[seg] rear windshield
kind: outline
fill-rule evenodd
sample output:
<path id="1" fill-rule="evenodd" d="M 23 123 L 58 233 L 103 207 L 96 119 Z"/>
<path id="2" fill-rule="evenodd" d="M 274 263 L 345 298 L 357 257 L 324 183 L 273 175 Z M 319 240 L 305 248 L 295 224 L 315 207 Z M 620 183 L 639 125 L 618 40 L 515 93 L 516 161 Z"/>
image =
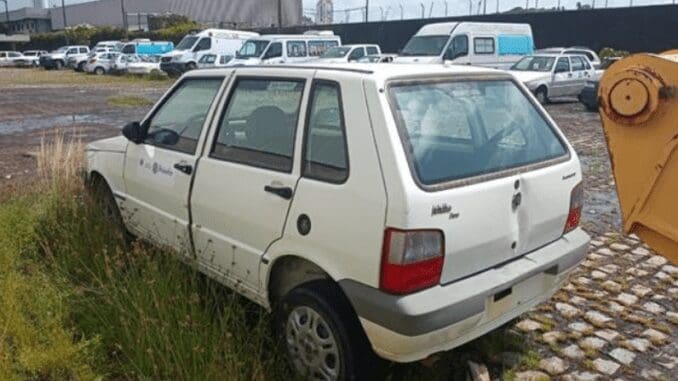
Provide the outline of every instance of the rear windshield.
<path id="1" fill-rule="evenodd" d="M 510 169 L 561 157 L 567 153 L 565 146 L 548 123 L 520 89 L 511 80 L 474 80 L 470 81 L 412 83 L 391 85 L 389 92 L 404 146 L 416 176 L 420 183 L 427 186 Z"/>

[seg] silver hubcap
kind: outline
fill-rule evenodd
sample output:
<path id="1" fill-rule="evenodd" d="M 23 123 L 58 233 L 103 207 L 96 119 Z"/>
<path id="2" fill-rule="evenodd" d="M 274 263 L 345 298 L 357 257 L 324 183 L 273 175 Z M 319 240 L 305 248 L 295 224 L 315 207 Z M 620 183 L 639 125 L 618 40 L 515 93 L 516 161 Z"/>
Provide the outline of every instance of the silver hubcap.
<path id="1" fill-rule="evenodd" d="M 340 361 L 338 345 L 330 326 L 320 314 L 308 307 L 301 306 L 294 309 L 288 317 L 285 330 L 287 347 L 295 367 L 305 378 L 313 380 L 338 380 L 340 371 Z"/>

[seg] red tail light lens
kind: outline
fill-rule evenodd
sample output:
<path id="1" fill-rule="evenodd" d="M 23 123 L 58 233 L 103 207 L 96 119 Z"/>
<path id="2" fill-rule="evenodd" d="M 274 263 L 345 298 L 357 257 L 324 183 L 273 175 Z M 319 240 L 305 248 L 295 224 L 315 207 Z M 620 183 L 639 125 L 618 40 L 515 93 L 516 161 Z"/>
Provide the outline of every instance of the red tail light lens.
<path id="1" fill-rule="evenodd" d="M 579 226 L 583 207 L 584 194 L 583 183 L 580 183 L 574 187 L 571 193 L 570 208 L 566 223 L 564 230 L 564 234 L 566 234 L 577 228 Z"/>
<path id="2" fill-rule="evenodd" d="M 405 231 L 390 228 L 385 231 L 382 253 L 380 288 L 385 291 L 394 294 L 405 294 L 410 293 L 439 284 L 443 266 L 444 252 L 443 232 L 435 230 L 427 230 Z"/>

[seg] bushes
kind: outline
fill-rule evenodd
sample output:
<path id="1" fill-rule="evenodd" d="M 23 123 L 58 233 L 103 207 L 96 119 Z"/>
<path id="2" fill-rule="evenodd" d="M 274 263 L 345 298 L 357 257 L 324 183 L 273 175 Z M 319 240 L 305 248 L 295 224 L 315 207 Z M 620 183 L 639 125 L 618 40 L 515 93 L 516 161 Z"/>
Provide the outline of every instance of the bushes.
<path id="1" fill-rule="evenodd" d="M 61 31 L 31 35 L 31 41 L 20 48 L 26 50 L 34 49 L 51 51 L 67 44 L 67 36 L 68 38 L 68 43 L 74 45 L 85 45 L 92 46 L 101 41 L 120 40 L 125 40 L 128 36 L 130 40 L 138 38 L 148 38 L 152 40 L 170 41 L 176 44 L 188 33 L 192 30 L 203 28 L 200 24 L 193 22 L 183 20 L 177 23 L 168 23 L 166 28 L 146 32 L 138 31 L 129 32 L 129 37 L 123 28 L 107 26 L 95 27 L 82 25 L 70 28 L 66 31 Z"/>
<path id="2" fill-rule="evenodd" d="M 625 57 L 630 55 L 629 51 L 618 50 L 608 47 L 606 47 L 600 50 L 599 56 L 601 59 L 615 57 Z"/>

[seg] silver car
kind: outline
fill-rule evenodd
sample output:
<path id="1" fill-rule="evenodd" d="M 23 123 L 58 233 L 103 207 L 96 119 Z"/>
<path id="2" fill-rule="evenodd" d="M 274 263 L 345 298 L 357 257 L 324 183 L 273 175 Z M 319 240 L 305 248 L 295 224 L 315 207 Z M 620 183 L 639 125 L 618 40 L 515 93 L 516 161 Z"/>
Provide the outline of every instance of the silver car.
<path id="1" fill-rule="evenodd" d="M 576 97 L 584 87 L 587 80 L 596 77 L 595 69 L 586 56 L 580 55 L 539 54 L 525 57 L 512 66 L 509 72 L 526 85 L 535 95 L 541 103 L 548 103 L 550 99 L 558 97 Z"/>
<path id="2" fill-rule="evenodd" d="M 97 53 L 90 57 L 84 66 L 84 71 L 88 73 L 93 73 L 97 75 L 103 75 L 107 73 L 111 72 L 113 64 L 118 55 L 117 53 Z"/>

